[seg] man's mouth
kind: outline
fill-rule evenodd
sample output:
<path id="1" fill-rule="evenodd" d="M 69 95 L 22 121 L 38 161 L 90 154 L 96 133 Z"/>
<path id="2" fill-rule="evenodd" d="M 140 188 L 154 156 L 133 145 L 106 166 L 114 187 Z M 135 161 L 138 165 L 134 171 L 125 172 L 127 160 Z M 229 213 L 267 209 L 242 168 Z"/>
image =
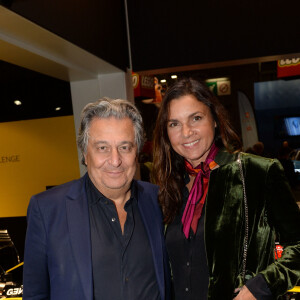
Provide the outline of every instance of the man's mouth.
<path id="1" fill-rule="evenodd" d="M 107 173 L 113 176 L 116 175 L 123 173 L 123 170 L 106 170 Z"/>

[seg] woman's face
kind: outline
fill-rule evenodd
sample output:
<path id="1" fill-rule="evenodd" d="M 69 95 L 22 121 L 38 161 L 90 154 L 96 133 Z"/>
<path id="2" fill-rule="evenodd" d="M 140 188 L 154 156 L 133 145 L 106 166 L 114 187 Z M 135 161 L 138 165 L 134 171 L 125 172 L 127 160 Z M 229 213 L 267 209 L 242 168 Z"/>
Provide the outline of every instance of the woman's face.
<path id="1" fill-rule="evenodd" d="M 186 95 L 181 97 L 171 100 L 169 108 L 169 113 L 167 125 L 167 131 L 170 142 L 174 151 L 183 157 L 195 167 L 205 160 L 213 143 L 215 134 L 216 123 L 208 106 L 199 101 L 192 95 Z"/>

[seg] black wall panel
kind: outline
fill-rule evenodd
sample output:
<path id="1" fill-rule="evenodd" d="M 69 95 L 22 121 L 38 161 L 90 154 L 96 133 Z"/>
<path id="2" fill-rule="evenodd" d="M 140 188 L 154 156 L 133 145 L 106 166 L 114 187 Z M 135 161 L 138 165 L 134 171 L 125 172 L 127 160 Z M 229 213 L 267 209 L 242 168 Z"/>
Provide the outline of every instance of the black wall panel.
<path id="1" fill-rule="evenodd" d="M 123 0 L 50 0 L 15 0 L 5 1 L 1 0 L 0 4 L 5 5 L 13 11 L 37 24 L 42 27 L 54 33 L 88 51 L 108 62 L 124 70 L 128 65 L 128 48 L 126 30 L 125 12 Z"/>
<path id="2" fill-rule="evenodd" d="M 214 0 L 163 0 L 128 0 L 128 9 L 133 67 L 135 71 L 206 63 L 274 55 L 296 53 L 300 51 L 299 27 L 300 23 L 299 13 L 300 5 L 299 0 L 258 0 L 246 1 L 232 0 L 228 1 Z M 128 54 L 124 0 L 88 0 L 84 1 L 76 0 L 0 0 L 1 5 L 6 5 L 15 12 L 83 48 L 101 58 L 124 70 L 128 65 Z"/>
<path id="3" fill-rule="evenodd" d="M 300 25 L 299 10 L 300 4 L 298 0 L 287 1 L 273 0 L 258 0 L 246 1 L 232 0 L 228 1 L 214 0 L 187 0 L 183 1 L 175 0 L 153 0 L 149 1 L 133 0 L 128 0 L 129 21 L 130 29 L 133 66 L 134 71 L 189 65 L 221 61 L 284 54 L 295 53 L 300 51 L 299 29 Z"/>
<path id="4" fill-rule="evenodd" d="M 0 60 L 0 98 L 1 102 L 0 117 L 0 122 L 4 122 L 42 118 L 62 116 L 73 115 L 72 101 L 71 94 L 70 83 L 23 68 Z M 19 106 L 14 104 L 14 100 L 20 100 L 23 104 Z M 60 110 L 56 110 L 57 106 L 61 108 Z"/>

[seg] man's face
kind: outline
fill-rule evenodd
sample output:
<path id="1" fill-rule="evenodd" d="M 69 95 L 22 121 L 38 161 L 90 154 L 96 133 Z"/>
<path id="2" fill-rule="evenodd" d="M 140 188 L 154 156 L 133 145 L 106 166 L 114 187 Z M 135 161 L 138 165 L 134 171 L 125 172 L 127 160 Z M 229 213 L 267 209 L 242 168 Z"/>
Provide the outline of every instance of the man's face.
<path id="1" fill-rule="evenodd" d="M 84 155 L 88 173 L 90 178 L 98 190 L 107 197 L 112 194 L 124 191 L 124 194 L 128 190 L 136 170 L 137 154 L 137 147 L 135 141 L 135 134 L 133 122 L 129 118 L 119 119 L 112 117 L 103 119 L 94 118 L 91 122 L 89 130 L 89 139 L 86 154 Z"/>

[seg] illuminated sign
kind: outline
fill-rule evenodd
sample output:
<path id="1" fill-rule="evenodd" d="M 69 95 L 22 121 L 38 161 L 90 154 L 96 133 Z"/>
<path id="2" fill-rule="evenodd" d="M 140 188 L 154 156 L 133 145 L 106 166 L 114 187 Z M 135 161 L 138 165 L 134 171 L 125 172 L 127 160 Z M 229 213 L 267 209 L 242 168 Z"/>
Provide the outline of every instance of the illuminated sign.
<path id="1" fill-rule="evenodd" d="M 215 95 L 221 96 L 226 95 L 230 95 L 231 93 L 231 84 L 230 80 L 226 77 L 222 77 L 224 78 L 215 78 L 206 80 L 206 84 Z"/>
<path id="2" fill-rule="evenodd" d="M 294 58 L 290 59 L 284 59 L 278 60 L 277 65 L 277 77 L 279 78 L 284 77 L 295 76 L 300 75 L 300 58 Z"/>

